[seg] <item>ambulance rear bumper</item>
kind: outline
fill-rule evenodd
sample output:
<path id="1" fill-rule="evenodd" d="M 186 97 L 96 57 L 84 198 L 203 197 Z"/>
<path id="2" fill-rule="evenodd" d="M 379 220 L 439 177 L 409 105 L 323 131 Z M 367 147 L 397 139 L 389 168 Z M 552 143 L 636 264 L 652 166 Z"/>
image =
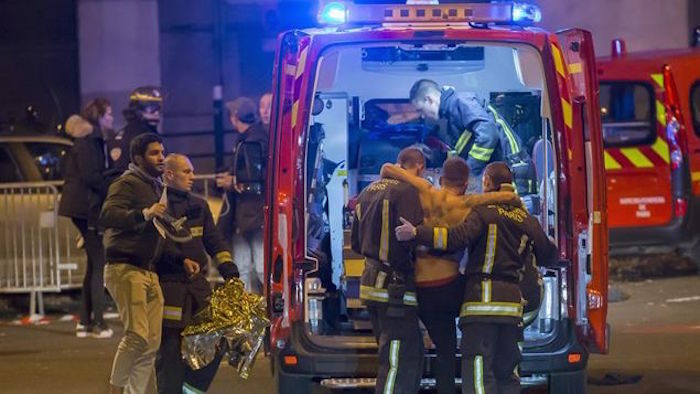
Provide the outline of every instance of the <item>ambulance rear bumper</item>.
<path id="1" fill-rule="evenodd" d="M 325 381 L 324 385 L 331 387 L 342 385 L 369 387 L 373 382 L 371 378 L 375 378 L 378 364 L 376 349 L 357 349 L 351 350 L 323 349 L 313 345 L 300 326 L 292 327 L 291 336 L 285 348 L 273 352 L 273 362 L 277 371 L 283 375 L 301 377 L 318 382 Z M 561 319 L 558 324 L 555 336 L 539 346 L 531 347 L 526 344 L 522 354 L 521 369 L 522 375 L 534 378 L 554 373 L 578 371 L 587 367 L 588 353 L 580 341 L 570 319 Z M 425 385 L 430 383 L 435 356 L 434 352 L 426 352 L 423 375 L 427 379 Z M 294 356 L 295 360 L 293 365 L 282 363 L 286 356 Z M 569 354 L 575 354 L 579 357 L 575 363 L 569 361 Z M 458 378 L 460 374 L 459 363 L 455 366 Z M 461 361 L 461 354 L 457 353 L 457 358 Z"/>

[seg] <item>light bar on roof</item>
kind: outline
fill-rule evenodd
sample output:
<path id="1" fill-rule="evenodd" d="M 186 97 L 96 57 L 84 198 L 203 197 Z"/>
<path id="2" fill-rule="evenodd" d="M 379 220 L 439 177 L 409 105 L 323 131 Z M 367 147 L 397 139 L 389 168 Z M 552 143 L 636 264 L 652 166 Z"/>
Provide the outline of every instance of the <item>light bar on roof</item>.
<path id="1" fill-rule="evenodd" d="M 318 17 L 319 23 L 327 25 L 339 25 L 343 24 L 356 25 L 386 23 L 512 23 L 527 24 L 541 21 L 541 13 L 539 7 L 533 4 L 511 2 L 479 3 L 459 3 L 441 4 L 434 0 L 407 0 L 406 4 L 389 3 L 385 4 L 357 4 L 350 0 L 342 1 L 320 0 Z"/>

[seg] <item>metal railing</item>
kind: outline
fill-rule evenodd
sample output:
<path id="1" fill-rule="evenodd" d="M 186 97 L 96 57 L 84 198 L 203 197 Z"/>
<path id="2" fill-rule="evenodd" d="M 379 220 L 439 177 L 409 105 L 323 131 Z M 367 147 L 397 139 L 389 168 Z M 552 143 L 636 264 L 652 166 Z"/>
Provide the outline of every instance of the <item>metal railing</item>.
<path id="1" fill-rule="evenodd" d="M 86 266 L 86 257 L 84 252 L 78 248 L 79 232 L 69 219 L 58 215 L 61 181 L 48 182 L 16 183 L 0 183 L 0 293 L 30 293 L 29 314 L 44 315 L 43 292 L 58 292 L 68 289 L 81 288 Z M 195 186 L 193 192 L 207 200 L 216 219 L 221 207 L 222 200 L 214 184 L 215 174 L 203 174 L 195 177 Z"/>
<path id="2" fill-rule="evenodd" d="M 0 183 L 0 293 L 30 293 L 30 314 L 44 314 L 42 292 L 57 292 L 62 290 L 81 286 L 85 265 L 84 253 L 79 252 L 77 245 L 78 232 L 69 220 L 58 216 L 59 189 L 63 182 L 34 182 L 30 183 Z"/>

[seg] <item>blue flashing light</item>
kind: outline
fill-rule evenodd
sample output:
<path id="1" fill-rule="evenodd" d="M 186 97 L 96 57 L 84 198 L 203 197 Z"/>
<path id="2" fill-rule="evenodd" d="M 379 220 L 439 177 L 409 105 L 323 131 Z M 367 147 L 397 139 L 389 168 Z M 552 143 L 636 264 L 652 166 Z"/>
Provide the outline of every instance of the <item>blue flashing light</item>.
<path id="1" fill-rule="evenodd" d="M 537 5 L 531 4 L 517 3 L 513 3 L 512 8 L 512 22 L 525 22 L 536 23 L 541 22 L 542 16 L 541 11 Z"/>
<path id="2" fill-rule="evenodd" d="M 318 20 L 321 24 L 334 25 L 340 25 L 345 23 L 347 19 L 347 10 L 345 4 L 338 2 L 330 2 L 325 5 L 319 14 Z"/>

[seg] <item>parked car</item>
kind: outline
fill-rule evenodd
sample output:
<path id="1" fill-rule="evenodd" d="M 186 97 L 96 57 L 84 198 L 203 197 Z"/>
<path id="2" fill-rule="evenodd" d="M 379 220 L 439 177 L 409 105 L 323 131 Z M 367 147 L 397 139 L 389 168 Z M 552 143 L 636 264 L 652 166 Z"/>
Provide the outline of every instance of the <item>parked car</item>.
<path id="1" fill-rule="evenodd" d="M 70 140 L 55 135 L 0 133 L 0 293 L 39 293 L 80 287 L 85 269 L 85 256 L 77 246 L 78 232 L 67 218 L 61 218 L 57 214 L 61 185 L 61 172 L 64 159 L 72 145 Z M 41 297 L 31 297 L 30 313 L 42 313 Z"/>

